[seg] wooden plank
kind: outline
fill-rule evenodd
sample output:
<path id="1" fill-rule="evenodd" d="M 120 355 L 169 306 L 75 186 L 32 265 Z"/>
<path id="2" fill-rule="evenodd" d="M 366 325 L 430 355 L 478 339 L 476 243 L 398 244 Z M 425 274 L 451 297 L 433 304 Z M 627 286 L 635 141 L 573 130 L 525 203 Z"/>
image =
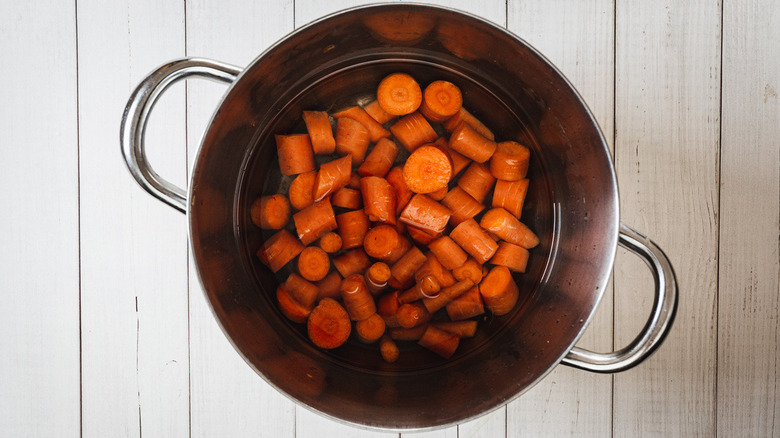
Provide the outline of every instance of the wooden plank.
<path id="1" fill-rule="evenodd" d="M 703 0 L 688 2 L 656 1 L 627 1 L 616 4 L 616 167 L 621 190 L 621 219 L 659 244 L 670 258 L 676 271 L 680 294 L 676 320 L 671 332 L 657 352 L 639 367 L 615 376 L 613 436 L 715 436 L 715 413 L 717 274 L 719 106 L 720 80 L 720 6 L 718 0 Z M 615 275 L 615 326 L 622 328 L 615 335 L 616 345 L 625 345 L 645 322 L 652 302 L 651 281 L 647 268 L 634 257 L 627 257 L 624 264 L 619 259 Z"/>
<path id="2" fill-rule="evenodd" d="M 0 347 L 4 353 L 0 359 L 0 429 L 5 436 L 78 436 L 80 427 L 79 372 L 79 290 L 78 143 L 76 45 L 75 9 L 72 2 L 47 1 L 35 6 L 26 2 L 3 2 L 0 6 L 0 56 L 3 60 L 0 73 L 4 81 L 0 111 L 0 130 L 3 134 L 3 157 L 0 161 L 0 202 L 4 207 L 0 220 L 0 267 L 0 288 L 3 292 L 3 303 L 0 307 Z"/>
<path id="3" fill-rule="evenodd" d="M 191 424 L 192 436 L 275 437 L 294 437 L 295 419 L 294 404 L 269 385 L 249 367 L 235 350 L 219 327 L 207 303 L 199 282 L 195 267 L 190 260 L 191 395 L 192 401 Z M 233 1 L 206 1 L 186 2 L 187 52 L 189 56 L 207 57 L 241 66 L 247 65 L 265 49 L 292 29 L 293 2 L 289 0 L 255 2 Z M 202 80 L 188 80 L 187 85 L 187 143 L 190 164 L 192 164 L 204 130 L 227 86 Z"/>
<path id="4" fill-rule="evenodd" d="M 183 3 L 135 0 L 125 3 L 79 2 L 79 105 L 81 172 L 82 310 L 83 436 L 185 436 L 189 434 L 189 404 L 186 222 L 184 216 L 145 193 L 127 172 L 119 150 L 119 121 L 131 91 L 148 72 L 165 61 L 184 55 Z M 167 92 L 150 119 L 148 135 L 150 161 L 161 176 L 183 185 L 186 171 L 183 87 Z"/>
<path id="5" fill-rule="evenodd" d="M 510 1 L 509 6 L 509 28 L 536 48 L 562 71 L 580 93 L 590 108 L 610 145 L 613 140 L 614 122 L 614 0 L 603 0 L 595 2 L 566 1 L 550 9 L 550 3 L 542 1 L 528 2 Z M 612 378 L 608 375 L 596 375 L 559 365 L 542 381 L 508 407 L 508 436 L 516 436 L 522 433 L 534 436 L 561 436 L 575 433 L 579 436 L 609 436 L 611 432 L 612 394 Z M 593 319 L 583 334 L 578 346 L 596 351 L 610 351 L 612 347 L 612 316 L 613 306 L 611 288 L 608 288 Z"/>
<path id="6" fill-rule="evenodd" d="M 776 24 L 780 16 L 780 4 L 770 0 L 747 2 L 725 2 L 723 14 L 723 81 L 720 196 L 719 304 L 718 309 L 718 374 L 717 429 L 720 436 L 780 436 L 780 391 L 777 386 L 780 373 L 780 328 L 778 314 L 780 307 L 780 257 L 778 246 L 780 222 L 780 147 L 777 140 L 780 136 L 778 94 L 780 90 L 780 55 L 777 50 L 780 32 Z"/>

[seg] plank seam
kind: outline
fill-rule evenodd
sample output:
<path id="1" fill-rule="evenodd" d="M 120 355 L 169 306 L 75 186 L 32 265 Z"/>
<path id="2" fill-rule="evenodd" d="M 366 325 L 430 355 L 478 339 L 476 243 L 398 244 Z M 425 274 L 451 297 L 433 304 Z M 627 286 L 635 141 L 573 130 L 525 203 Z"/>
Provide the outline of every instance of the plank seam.
<path id="1" fill-rule="evenodd" d="M 78 343 L 79 345 L 79 436 L 83 437 L 84 422 L 83 409 L 83 350 L 82 327 L 82 268 L 81 264 L 82 260 L 81 215 L 81 184 L 80 166 L 81 162 L 80 139 L 80 120 L 79 116 L 80 102 L 79 97 L 80 93 L 79 84 L 79 38 L 78 15 L 78 0 L 74 0 L 75 42 L 75 65 L 76 75 L 75 79 L 76 97 L 76 152 L 77 164 L 76 168 L 77 174 L 77 235 L 78 243 L 77 247 L 78 257 L 78 297 L 79 319 L 78 327 L 79 331 Z"/>
<path id="2" fill-rule="evenodd" d="M 718 411 L 718 386 L 719 382 L 718 375 L 719 336 L 720 292 L 720 256 L 721 252 L 720 237 L 721 230 L 720 219 L 722 213 L 721 206 L 722 187 L 721 185 L 722 163 L 723 112 L 723 67 L 724 13 L 724 5 L 725 1 L 720 1 L 720 7 L 719 76 L 719 94 L 718 147 L 718 162 L 716 179 L 718 188 L 717 195 L 718 225 L 716 229 L 716 251 L 717 257 L 715 265 L 715 286 L 716 290 L 715 301 L 715 327 L 714 331 L 715 343 L 714 347 L 715 359 L 713 366 L 715 375 L 713 392 L 714 392 L 714 419 L 715 437 L 719 436 L 718 424 L 719 420 Z"/>

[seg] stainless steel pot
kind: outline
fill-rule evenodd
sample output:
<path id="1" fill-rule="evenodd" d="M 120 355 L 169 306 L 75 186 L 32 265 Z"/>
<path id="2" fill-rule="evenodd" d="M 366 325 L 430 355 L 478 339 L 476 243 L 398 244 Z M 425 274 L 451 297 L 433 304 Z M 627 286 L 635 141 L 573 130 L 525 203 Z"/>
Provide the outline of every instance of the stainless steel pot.
<path id="1" fill-rule="evenodd" d="M 353 8 L 321 19 L 287 35 L 244 69 L 208 60 L 189 58 L 166 63 L 143 80 L 130 98 L 121 123 L 122 152 L 136 181 L 154 196 L 188 215 L 191 248 L 207 298 L 225 333 L 245 360 L 270 384 L 300 404 L 330 417 L 372 429 L 415 430 L 446 426 L 481 415 L 519 397 L 560 363 L 596 372 L 617 372 L 638 364 L 660 344 L 673 319 L 678 289 L 669 260 L 652 242 L 619 222 L 617 184 L 608 148 L 594 118 L 574 88 L 550 62 L 518 37 L 478 17 L 434 6 L 396 3 Z M 502 138 L 519 140 L 532 149 L 531 187 L 523 220 L 539 234 L 542 243 L 532 254 L 527 273 L 516 278 L 525 297 L 510 315 L 487 318 L 476 337 L 464 341 L 453 359 L 444 361 L 421 349 L 404 349 L 397 364 L 382 363 L 375 347 L 351 342 L 329 353 L 313 347 L 300 327 L 285 320 L 273 299 L 278 280 L 253 256 L 264 236 L 250 224 L 248 206 L 257 195 L 284 189 L 285 180 L 275 170 L 274 134 L 298 131 L 301 110 L 332 108 L 368 99 L 383 75 L 406 70 L 424 83 L 434 79 L 448 79 L 462 86 L 467 106 Z M 205 131 L 187 192 L 163 180 L 146 162 L 143 130 L 158 96 L 173 82 L 192 76 L 222 81 L 230 85 Z M 605 291 L 618 243 L 644 259 L 655 277 L 655 302 L 646 326 L 630 345 L 612 353 L 596 353 L 574 347 Z"/>

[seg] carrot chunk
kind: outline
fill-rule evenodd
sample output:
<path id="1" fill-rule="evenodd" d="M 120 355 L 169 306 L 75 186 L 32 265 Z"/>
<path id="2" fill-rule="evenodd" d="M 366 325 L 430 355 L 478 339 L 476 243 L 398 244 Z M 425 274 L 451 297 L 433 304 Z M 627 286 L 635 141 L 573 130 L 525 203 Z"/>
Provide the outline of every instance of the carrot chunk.
<path id="1" fill-rule="evenodd" d="M 475 335 L 477 328 L 477 321 L 471 320 L 463 320 L 461 321 L 440 321 L 430 324 L 434 327 L 455 335 L 461 338 L 473 337 Z"/>
<path id="2" fill-rule="evenodd" d="M 319 238 L 319 245 L 321 249 L 327 253 L 333 253 L 337 252 L 341 249 L 342 245 L 342 239 L 340 235 L 334 232 L 328 232 Z M 337 220 L 338 223 L 338 217 Z"/>
<path id="3" fill-rule="evenodd" d="M 450 358 L 456 350 L 459 344 L 459 338 L 452 334 L 432 326 L 429 324 L 426 329 L 421 338 L 419 339 L 418 344 L 430 350 L 446 359 Z"/>
<path id="4" fill-rule="evenodd" d="M 420 339 L 427 328 L 428 324 L 421 324 L 410 328 L 406 328 L 398 326 L 388 329 L 390 337 L 394 340 L 409 341 L 416 341 Z"/>
<path id="5" fill-rule="evenodd" d="M 395 160 L 398 155 L 399 151 L 398 147 L 395 142 L 386 138 L 380 138 L 377 142 L 362 164 L 358 169 L 358 173 L 362 176 L 374 176 L 385 177 L 392 167 Z"/>
<path id="6" fill-rule="evenodd" d="M 354 210 L 362 209 L 362 193 L 358 190 L 347 187 L 343 187 L 334 192 L 331 197 L 331 204 L 335 207 L 339 207 Z"/>
<path id="7" fill-rule="evenodd" d="M 353 274 L 342 279 L 340 290 L 342 300 L 347 311 L 353 321 L 359 321 L 367 318 L 376 313 L 376 307 L 373 297 L 370 293 L 361 274 Z"/>
<path id="8" fill-rule="evenodd" d="M 398 290 L 381 295 L 377 301 L 377 312 L 385 321 L 387 327 L 400 327 L 396 317 L 397 311 L 400 305 L 398 298 Z"/>
<path id="9" fill-rule="evenodd" d="M 441 287 L 448 287 L 456 283 L 456 280 L 450 271 L 443 267 L 443 266 L 436 256 L 431 252 L 426 253 L 426 260 L 422 266 L 415 272 L 415 279 L 418 283 L 422 281 L 422 279 L 430 275 L 436 279 Z"/>
<path id="10" fill-rule="evenodd" d="M 291 273 L 283 284 L 284 289 L 289 292 L 290 296 L 297 302 L 310 309 L 313 307 L 319 293 L 318 287 L 314 284 L 308 281 L 298 274 Z"/>
<path id="11" fill-rule="evenodd" d="M 401 327 L 406 328 L 411 328 L 426 323 L 431 319 L 432 315 L 422 303 L 418 302 L 401 304 L 398 309 L 396 316 Z"/>
<path id="12" fill-rule="evenodd" d="M 489 260 L 494 254 L 498 248 L 498 245 L 478 223 L 473 219 L 469 219 L 462 222 L 451 231 L 450 237 L 456 242 L 478 262 L 483 264 Z"/>
<path id="13" fill-rule="evenodd" d="M 490 260 L 490 263 L 497 265 L 505 266 L 510 270 L 516 272 L 524 273 L 526 269 L 529 257 L 529 253 L 527 249 L 509 242 L 501 241 L 498 249 L 494 255 Z"/>
<path id="14" fill-rule="evenodd" d="M 380 348 L 380 353 L 383 360 L 389 363 L 392 363 L 397 361 L 400 355 L 400 351 L 398 347 L 389 334 L 386 334 L 381 337 L 379 346 Z"/>
<path id="15" fill-rule="evenodd" d="M 446 153 L 449 157 L 452 164 L 452 176 L 453 178 L 457 175 L 473 161 L 458 152 L 453 150 L 454 149 L 449 148 L 447 139 L 444 137 L 440 137 L 433 143 L 438 147 Z"/>
<path id="16" fill-rule="evenodd" d="M 365 319 L 355 322 L 355 329 L 359 340 L 364 343 L 372 343 L 378 341 L 384 334 L 386 329 L 386 325 L 382 317 L 375 313 L 372 314 L 372 315 Z"/>
<path id="17" fill-rule="evenodd" d="M 352 106 L 341 110 L 332 115 L 336 118 L 347 117 L 355 120 L 362 124 L 369 132 L 371 142 L 376 142 L 383 138 L 390 137 L 391 133 L 373 118 L 362 108 L 358 106 Z"/>
<path id="18" fill-rule="evenodd" d="M 437 294 L 431 297 L 425 298 L 422 300 L 423 304 L 431 314 L 446 306 L 450 302 L 470 289 L 475 284 L 470 280 L 466 279 L 446 288 L 442 288 Z"/>
<path id="19" fill-rule="evenodd" d="M 493 154 L 496 148 L 496 143 L 485 137 L 465 122 L 461 122 L 451 134 L 448 145 L 452 149 L 473 160 L 479 163 L 483 163 L 489 160 Z"/>
<path id="20" fill-rule="evenodd" d="M 327 253 L 319 247 L 313 246 L 308 246 L 299 254 L 297 264 L 298 271 L 301 276 L 307 280 L 312 281 L 318 281 L 324 278 L 328 273 L 330 269 L 330 259 Z"/>
<path id="21" fill-rule="evenodd" d="M 503 240 L 523 247 L 527 249 L 533 248 L 539 244 L 539 239 L 527 226 L 522 223 L 513 215 L 501 207 L 493 208 L 484 214 L 480 221 L 480 226 L 486 230 L 494 234 Z"/>
<path id="22" fill-rule="evenodd" d="M 483 276 L 482 271 L 483 266 L 477 262 L 473 257 L 469 257 L 462 265 L 452 270 L 453 277 L 457 280 L 463 280 L 467 279 L 471 280 L 474 284 L 478 284 L 481 280 Z M 493 263 L 494 255 L 490 262 Z M 500 248 L 500 242 L 499 244 L 499 250 Z"/>
<path id="23" fill-rule="evenodd" d="M 527 194 L 529 183 L 529 179 L 522 179 L 517 181 L 511 181 L 497 180 L 494 189 L 492 200 L 492 207 L 501 207 L 508 211 L 513 215 L 519 219 L 521 216 L 523 205 Z"/>
<path id="24" fill-rule="evenodd" d="M 464 264 L 467 260 L 468 256 L 464 250 L 448 236 L 442 236 L 429 244 L 428 247 L 436 256 L 445 268 L 449 270 L 453 270 Z"/>
<path id="25" fill-rule="evenodd" d="M 349 277 L 351 275 L 361 273 L 365 271 L 371 265 L 371 261 L 363 250 L 362 248 L 356 248 L 343 253 L 332 260 L 333 265 L 343 278 Z"/>
<path id="26" fill-rule="evenodd" d="M 444 122 L 458 112 L 462 106 L 463 101 L 461 91 L 457 86 L 450 82 L 442 80 L 431 82 L 423 92 L 423 99 L 420 108 L 420 112 L 429 120 L 433 122 Z"/>
<path id="27" fill-rule="evenodd" d="M 342 241 L 341 249 L 348 250 L 362 246 L 366 235 L 369 230 L 370 225 L 368 216 L 361 210 L 355 210 L 336 215 L 336 220 Z"/>
<path id="28" fill-rule="evenodd" d="M 391 276 L 391 271 L 389 266 L 383 262 L 378 262 L 373 264 L 372 264 L 366 272 L 364 276 L 366 284 L 370 292 L 375 296 L 387 289 L 389 280 Z"/>
<path id="29" fill-rule="evenodd" d="M 390 130 L 398 142 L 410 153 L 419 147 L 425 144 L 434 142 L 438 136 L 433 128 L 423 115 L 418 112 L 414 112 L 403 117 L 390 126 Z"/>
<path id="30" fill-rule="evenodd" d="M 388 122 L 392 120 L 395 116 L 384 111 L 381 106 L 377 100 L 374 100 L 364 106 L 363 109 L 375 120 L 379 123 L 383 125 Z"/>
<path id="31" fill-rule="evenodd" d="M 424 231 L 420 229 L 413 226 L 407 226 L 407 231 L 411 238 L 417 243 L 423 246 L 427 246 L 433 241 L 442 236 L 440 235 L 430 235 Z"/>
<path id="32" fill-rule="evenodd" d="M 294 300 L 288 291 L 281 285 L 277 287 L 276 293 L 277 303 L 282 314 L 293 322 L 298 323 L 305 323 L 312 309 L 301 304 Z"/>
<path id="33" fill-rule="evenodd" d="M 270 268 L 272 272 L 277 272 L 300 253 L 305 248 L 299 239 L 295 237 L 286 229 L 282 229 L 266 240 L 259 250 L 257 254 L 261 261 Z"/>
<path id="34" fill-rule="evenodd" d="M 472 218 L 479 214 L 486 207 L 476 200 L 460 187 L 456 186 L 446 194 L 441 203 L 452 211 L 452 215 L 450 219 L 450 223 L 456 226 L 465 220 Z"/>
<path id="35" fill-rule="evenodd" d="M 396 224 L 396 198 L 394 188 L 384 178 L 372 176 L 361 178 L 360 183 L 363 199 L 364 209 L 366 213 L 371 221 L 392 224 Z"/>
<path id="36" fill-rule="evenodd" d="M 363 242 L 363 246 L 367 254 L 372 257 L 381 260 L 386 260 L 389 255 L 401 244 L 401 237 L 394 227 L 385 224 L 381 224 L 370 229 L 366 234 Z"/>
<path id="37" fill-rule="evenodd" d="M 304 245 L 308 245 L 316 240 L 324 234 L 337 228 L 337 225 L 334 213 L 328 197 L 298 212 L 293 215 L 293 220 L 300 240 Z"/>
<path id="38" fill-rule="evenodd" d="M 295 175 L 314 170 L 316 167 L 312 145 L 308 134 L 294 134 L 290 135 L 275 135 L 278 157 L 281 173 L 284 175 Z"/>
<path id="39" fill-rule="evenodd" d="M 310 312 L 307 324 L 307 330 L 310 340 L 317 346 L 324 349 L 331 349 L 336 348 L 344 344 L 349 337 L 351 330 L 351 324 L 349 316 L 344 308 L 336 301 L 330 298 L 325 298 Z"/>
<path id="40" fill-rule="evenodd" d="M 377 89 L 377 100 L 382 109 L 389 114 L 397 116 L 405 115 L 416 111 L 419 107 L 422 101 L 422 91 L 419 85 L 415 79 L 409 75 L 404 73 L 394 73 L 385 77 L 380 83 Z"/>
<path id="41" fill-rule="evenodd" d="M 519 290 L 508 268 L 504 266 L 497 266 L 491 269 L 479 285 L 479 289 L 486 307 L 495 315 L 504 315 L 510 312 L 518 300 L 519 296 Z"/>
<path id="42" fill-rule="evenodd" d="M 452 175 L 452 164 L 447 154 L 436 146 L 431 145 L 427 145 L 418 148 L 408 157 L 403 167 L 403 178 L 406 185 L 413 193 L 430 193 L 445 189 Z"/>
<path id="43" fill-rule="evenodd" d="M 443 232 L 451 215 L 451 211 L 446 207 L 423 194 L 416 194 L 406 205 L 399 218 L 400 221 L 417 228 L 430 235 L 436 235 Z"/>
<path id="44" fill-rule="evenodd" d="M 290 204 L 288 200 L 284 195 L 276 194 L 277 195 L 263 196 L 255 200 L 251 206 L 250 211 L 250 215 L 253 223 L 263 229 L 281 229 L 287 224 L 290 218 Z"/>
<path id="45" fill-rule="evenodd" d="M 478 285 L 475 284 L 473 287 L 458 297 L 449 302 L 446 306 L 446 311 L 450 320 L 455 321 L 469 319 L 484 314 L 484 306 Z"/>
<path id="46" fill-rule="evenodd" d="M 391 285 L 395 284 L 401 287 L 409 282 L 409 280 L 413 280 L 415 272 L 425 263 L 426 259 L 425 255 L 414 246 L 396 262 L 391 267 Z"/>
<path id="47" fill-rule="evenodd" d="M 488 166 L 475 162 L 470 164 L 458 181 L 457 185 L 464 191 L 473 197 L 477 202 L 482 203 L 490 190 L 491 190 L 496 180 L 490 172 Z"/>
<path id="48" fill-rule="evenodd" d="M 316 176 L 314 191 L 314 202 L 322 200 L 326 196 L 339 189 L 346 186 L 349 181 L 351 174 L 351 164 L 352 157 L 349 155 L 321 164 Z"/>
<path id="49" fill-rule="evenodd" d="M 340 299 L 340 287 L 342 278 L 338 272 L 334 270 L 329 273 L 326 277 L 319 281 L 315 282 L 319 290 L 317 301 L 327 297 L 335 299 Z"/>
<path id="50" fill-rule="evenodd" d="M 441 286 L 437 279 L 432 275 L 428 275 L 416 281 L 416 283 L 410 288 L 404 291 L 397 296 L 400 303 L 410 303 L 420 299 L 433 296 L 441 290 Z"/>
<path id="51" fill-rule="evenodd" d="M 351 118 L 345 117 L 337 118 L 336 129 L 336 152 L 341 155 L 351 155 L 353 165 L 360 165 L 365 158 L 368 147 L 370 143 L 370 135 L 368 129 L 361 123 Z"/>
<path id="52" fill-rule="evenodd" d="M 452 133 L 462 121 L 466 123 L 486 138 L 493 140 L 495 139 L 494 133 L 473 115 L 462 106 L 458 112 L 443 123 L 443 126 L 446 131 Z"/>
<path id="53" fill-rule="evenodd" d="M 497 179 L 509 181 L 514 181 L 522 179 L 526 177 L 529 165 L 530 155 L 529 149 L 522 145 L 514 141 L 507 141 L 498 143 L 495 151 L 489 162 L 491 174 Z"/>
<path id="54" fill-rule="evenodd" d="M 401 166 L 396 166 L 389 171 L 385 177 L 386 181 L 394 188 L 396 200 L 396 209 L 395 213 L 399 215 L 414 194 L 406 185 L 403 178 L 403 170 Z"/>
<path id="55" fill-rule="evenodd" d="M 336 144 L 329 116 L 326 111 L 303 111 L 302 117 L 307 129 L 313 149 L 314 154 L 330 154 L 334 152 Z"/>
<path id="56" fill-rule="evenodd" d="M 291 205 L 297 210 L 302 210 L 314 203 L 314 191 L 315 183 L 318 172 L 313 170 L 313 171 L 302 173 L 296 176 L 291 183 L 288 190 L 288 195 Z"/>

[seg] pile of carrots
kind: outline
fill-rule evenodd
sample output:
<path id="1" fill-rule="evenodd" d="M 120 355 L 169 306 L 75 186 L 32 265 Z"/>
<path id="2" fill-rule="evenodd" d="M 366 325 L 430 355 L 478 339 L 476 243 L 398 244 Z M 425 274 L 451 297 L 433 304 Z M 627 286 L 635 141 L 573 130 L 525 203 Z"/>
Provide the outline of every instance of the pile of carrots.
<path id="1" fill-rule="evenodd" d="M 537 235 L 520 221 L 529 182 L 527 176 L 530 154 L 528 148 L 514 141 L 495 142 L 495 135 L 463 106 L 463 97 L 457 85 L 440 79 L 423 88 L 407 73 L 392 73 L 378 84 L 375 100 L 363 106 L 352 106 L 330 114 L 324 111 L 304 111 L 302 116 L 307 132 L 275 136 L 281 174 L 293 178 L 287 193 L 259 197 L 251 206 L 252 222 L 271 233 L 256 254 L 273 273 L 290 272 L 275 292 L 281 312 L 294 323 L 305 324 L 311 341 L 322 349 L 341 347 L 351 336 L 364 343 L 377 343 L 384 361 L 395 362 L 399 355 L 398 341 L 413 341 L 447 359 L 453 355 L 461 338 L 474 336 L 479 318 L 487 312 L 504 316 L 516 306 L 520 293 L 512 274 L 525 272 L 530 249 L 540 244 Z"/>

